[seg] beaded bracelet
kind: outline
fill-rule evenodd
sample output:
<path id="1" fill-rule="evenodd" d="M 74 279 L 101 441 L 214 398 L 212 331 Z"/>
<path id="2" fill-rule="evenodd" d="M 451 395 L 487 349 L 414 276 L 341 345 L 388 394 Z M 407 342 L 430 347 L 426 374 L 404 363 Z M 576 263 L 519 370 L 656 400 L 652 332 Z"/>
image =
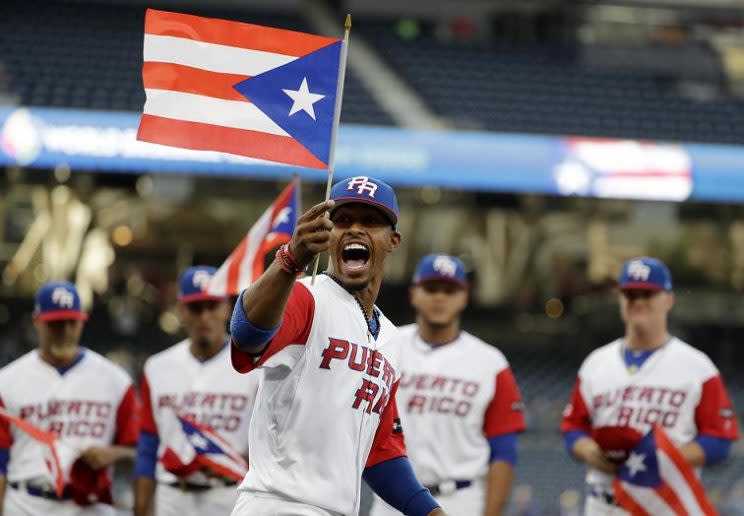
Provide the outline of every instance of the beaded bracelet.
<path id="1" fill-rule="evenodd" d="M 299 265 L 291 254 L 288 243 L 280 247 L 277 251 L 275 257 L 276 260 L 281 269 L 288 274 L 295 276 L 304 271 L 304 267 Z"/>

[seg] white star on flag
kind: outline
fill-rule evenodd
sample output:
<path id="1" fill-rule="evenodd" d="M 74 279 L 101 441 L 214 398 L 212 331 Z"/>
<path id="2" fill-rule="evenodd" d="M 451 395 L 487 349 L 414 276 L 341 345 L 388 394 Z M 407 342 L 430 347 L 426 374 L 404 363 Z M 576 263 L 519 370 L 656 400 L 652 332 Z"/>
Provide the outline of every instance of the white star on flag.
<path id="1" fill-rule="evenodd" d="M 198 433 L 194 433 L 189 437 L 191 442 L 194 447 L 201 450 L 205 450 L 208 446 L 208 440 Z"/>
<path id="2" fill-rule="evenodd" d="M 311 93 L 309 90 L 306 77 L 303 77 L 303 80 L 298 90 L 282 89 L 293 101 L 293 104 L 288 115 L 290 116 L 301 110 L 305 111 L 313 120 L 316 120 L 313 104 L 326 96 L 324 95 Z"/>
<path id="3" fill-rule="evenodd" d="M 287 206 L 282 208 L 274 219 L 272 228 L 278 227 L 277 226 L 282 223 L 287 223 L 291 220 L 289 218 L 292 208 Z"/>
<path id="4" fill-rule="evenodd" d="M 638 454 L 631 452 L 630 456 L 627 460 L 625 464 L 630 473 L 631 478 L 640 472 L 648 470 L 644 463 L 645 459 L 645 454 Z"/>

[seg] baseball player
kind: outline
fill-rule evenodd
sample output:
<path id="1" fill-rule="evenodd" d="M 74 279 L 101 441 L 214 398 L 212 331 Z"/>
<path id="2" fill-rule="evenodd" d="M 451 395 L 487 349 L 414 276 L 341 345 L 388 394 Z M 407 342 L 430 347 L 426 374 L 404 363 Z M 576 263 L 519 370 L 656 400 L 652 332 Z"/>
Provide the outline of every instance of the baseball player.
<path id="1" fill-rule="evenodd" d="M 135 468 L 135 516 L 149 515 L 154 500 L 155 516 L 228 515 L 235 503 L 237 482 L 223 477 L 208 469 L 184 470 L 166 466 L 163 456 L 176 437 L 168 421 L 173 419 L 173 412 L 192 419 L 216 432 L 239 452 L 247 455 L 248 430 L 257 387 L 257 374 L 244 377 L 233 370 L 230 359 L 229 339 L 226 330 L 231 308 L 227 298 L 209 294 L 205 289 L 216 268 L 196 265 L 183 272 L 179 280 L 178 313 L 187 331 L 188 338 L 146 360 L 141 381 L 142 421 Z"/>
<path id="2" fill-rule="evenodd" d="M 38 335 L 38 348 L 0 369 L 0 405 L 9 413 L 27 421 L 40 429 L 52 432 L 77 456 L 69 471 L 69 481 L 60 497 L 55 493 L 53 479 L 47 466 L 44 445 L 5 420 L 0 425 L 0 493 L 4 515 L 113 515 L 111 491 L 111 465 L 121 460 L 133 459 L 137 433 L 138 402 L 131 380 L 124 370 L 92 350 L 80 347 L 79 341 L 87 315 L 81 308 L 79 295 L 74 285 L 68 282 L 50 282 L 41 287 L 35 297 L 34 325 Z"/>
<path id="3" fill-rule="evenodd" d="M 386 257 L 398 247 L 402 236 L 395 229 L 398 218 L 397 200 L 391 187 L 375 178 L 358 176 L 334 184 L 329 200 L 313 207 L 299 219 L 291 242 L 277 251 L 277 258 L 257 282 L 241 294 L 231 318 L 233 366 L 242 373 L 261 367 L 263 375 L 250 430 L 250 469 L 241 485 L 233 516 L 273 515 L 355 515 L 359 510 L 361 476 L 390 504 L 410 515 L 444 514 L 428 491 L 418 482 L 407 459 L 395 399 L 400 373 L 400 347 L 395 328 L 374 304 L 381 285 Z M 295 278 L 319 253 L 329 250 L 329 269 L 315 280 Z"/>
<path id="4" fill-rule="evenodd" d="M 460 317 L 467 304 L 467 281 L 464 263 L 453 255 L 433 254 L 423 258 L 416 269 L 409 298 L 416 311 L 416 323 L 399 328 L 401 345 L 401 378 L 397 397 L 406 434 L 407 450 L 417 476 L 450 514 L 459 516 L 492 515 L 502 514 L 508 498 L 517 456 L 517 435 L 526 428 L 520 394 L 506 358 L 500 351 L 461 329 Z M 378 498 L 372 512 L 374 516 L 400 514 Z"/>
<path id="5" fill-rule="evenodd" d="M 729 398 L 718 370 L 706 355 L 668 333 L 667 318 L 674 302 L 670 272 L 662 262 L 654 258 L 640 257 L 624 263 L 619 280 L 620 313 L 625 324 L 625 336 L 593 351 L 580 367 L 571 400 L 564 411 L 561 428 L 568 452 L 576 459 L 587 464 L 585 513 L 589 515 L 626 514 L 616 504 L 612 488 L 613 475 L 642 436 L 656 424 L 660 425 L 679 448 L 683 458 L 695 468 L 723 461 L 729 454 L 731 442 L 738 439 L 738 428 Z"/>

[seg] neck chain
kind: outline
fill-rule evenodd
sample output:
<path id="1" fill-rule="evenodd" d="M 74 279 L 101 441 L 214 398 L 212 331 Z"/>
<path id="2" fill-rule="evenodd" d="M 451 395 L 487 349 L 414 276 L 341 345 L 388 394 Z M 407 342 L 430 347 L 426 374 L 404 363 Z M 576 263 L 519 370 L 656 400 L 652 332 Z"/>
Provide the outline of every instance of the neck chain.
<path id="1" fill-rule="evenodd" d="M 379 321 L 379 314 L 374 306 L 372 310 L 372 318 L 368 317 L 367 312 L 356 294 L 349 291 L 340 281 L 340 280 L 333 275 L 327 272 L 323 272 L 322 274 L 326 275 L 353 297 L 360 309 L 362 313 L 366 323 L 369 334 L 373 336 L 376 340 L 381 328 Z M 376 328 L 372 328 L 374 321 Z"/>

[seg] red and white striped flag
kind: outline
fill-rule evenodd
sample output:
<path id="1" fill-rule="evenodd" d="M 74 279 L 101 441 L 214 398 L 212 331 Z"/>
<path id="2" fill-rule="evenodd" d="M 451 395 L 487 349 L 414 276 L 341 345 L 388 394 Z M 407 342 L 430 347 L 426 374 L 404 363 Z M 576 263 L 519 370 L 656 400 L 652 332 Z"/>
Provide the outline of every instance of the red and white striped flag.
<path id="1" fill-rule="evenodd" d="M 0 416 L 16 426 L 44 447 L 44 460 L 57 496 L 61 497 L 65 486 L 70 480 L 70 475 L 73 464 L 79 455 L 79 452 L 59 439 L 54 433 L 41 429 L 27 421 L 9 413 L 5 409 L 0 409 Z"/>
<path id="2" fill-rule="evenodd" d="M 344 42 L 339 39 L 243 23 L 148 9 L 145 20 L 143 82 L 147 98 L 137 135 L 138 140 L 188 149 L 217 151 L 309 168 L 328 169 L 339 117 L 345 50 Z"/>
<path id="3" fill-rule="evenodd" d="M 615 496 L 620 506 L 635 516 L 713 516 L 717 513 L 706 497 L 703 487 L 690 465 L 685 461 L 680 452 L 668 437 L 660 426 L 655 425 L 631 452 L 614 481 Z"/>
<path id="4" fill-rule="evenodd" d="M 295 179 L 289 184 L 263 214 L 250 230 L 246 236 L 212 277 L 206 290 L 211 294 L 221 296 L 232 296 L 237 295 L 259 278 L 263 272 L 267 254 L 291 240 L 295 228 L 299 206 L 299 179 Z"/>

